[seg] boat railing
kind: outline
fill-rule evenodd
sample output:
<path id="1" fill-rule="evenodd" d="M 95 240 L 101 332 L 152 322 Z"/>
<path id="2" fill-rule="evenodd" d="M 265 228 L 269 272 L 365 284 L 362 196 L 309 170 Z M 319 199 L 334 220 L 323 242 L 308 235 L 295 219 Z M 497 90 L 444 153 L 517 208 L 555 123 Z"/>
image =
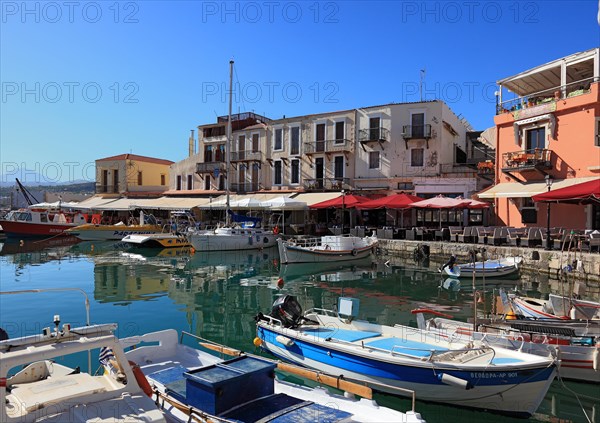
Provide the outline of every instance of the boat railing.
<path id="1" fill-rule="evenodd" d="M 303 237 L 301 238 L 291 238 L 287 241 L 288 245 L 297 246 L 299 247 L 310 248 L 316 247 L 321 245 L 321 238 L 319 237 Z"/>

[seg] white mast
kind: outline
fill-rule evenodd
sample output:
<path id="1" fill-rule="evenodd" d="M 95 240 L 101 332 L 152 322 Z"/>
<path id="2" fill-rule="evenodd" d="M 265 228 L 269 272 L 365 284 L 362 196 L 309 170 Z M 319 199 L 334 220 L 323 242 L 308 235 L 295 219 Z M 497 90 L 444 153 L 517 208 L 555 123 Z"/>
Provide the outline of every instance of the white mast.
<path id="1" fill-rule="evenodd" d="M 229 108 L 228 112 L 227 133 L 227 137 L 225 149 L 226 159 L 225 181 L 226 183 L 226 224 L 229 225 L 230 223 L 230 193 L 229 189 L 230 165 L 230 148 L 232 132 L 231 116 L 232 112 L 232 87 L 233 67 L 234 61 L 230 59 L 230 71 L 229 84 L 230 88 L 229 93 Z"/>

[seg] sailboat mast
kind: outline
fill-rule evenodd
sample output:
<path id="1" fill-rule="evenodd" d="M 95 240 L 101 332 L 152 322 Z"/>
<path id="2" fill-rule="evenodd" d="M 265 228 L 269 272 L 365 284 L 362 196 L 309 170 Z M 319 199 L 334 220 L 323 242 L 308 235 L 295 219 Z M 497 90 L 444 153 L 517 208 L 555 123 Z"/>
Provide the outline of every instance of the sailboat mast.
<path id="1" fill-rule="evenodd" d="M 232 133 L 232 124 L 231 120 L 232 110 L 232 87 L 233 69 L 234 61 L 230 60 L 229 65 L 230 63 L 229 88 L 230 86 L 229 95 L 229 107 L 228 112 L 227 133 L 227 137 L 225 149 L 226 161 L 226 170 L 225 174 L 226 190 L 226 224 L 229 225 L 230 221 L 230 187 L 229 183 L 230 179 L 230 149 Z"/>

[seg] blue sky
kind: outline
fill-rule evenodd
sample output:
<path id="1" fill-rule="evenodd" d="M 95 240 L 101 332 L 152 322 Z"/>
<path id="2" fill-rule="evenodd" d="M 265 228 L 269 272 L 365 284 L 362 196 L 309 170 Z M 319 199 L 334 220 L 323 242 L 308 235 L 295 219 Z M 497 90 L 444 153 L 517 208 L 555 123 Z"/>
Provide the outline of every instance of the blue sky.
<path id="1" fill-rule="evenodd" d="M 234 111 L 253 111 L 274 118 L 419 99 L 420 69 L 425 69 L 424 91 L 426 99 L 443 99 L 478 130 L 493 125 L 495 81 L 551 60 L 600 45 L 597 0 L 581 1 L 481 1 L 315 2 L 273 1 L 239 2 L 153 1 L 41 2 L 1 1 L 0 42 L 0 154 L 2 183 L 19 176 L 27 181 L 40 177 L 45 181 L 93 179 L 93 160 L 126 152 L 178 161 L 187 156 L 189 130 L 227 114 L 228 60 L 236 60 Z"/>

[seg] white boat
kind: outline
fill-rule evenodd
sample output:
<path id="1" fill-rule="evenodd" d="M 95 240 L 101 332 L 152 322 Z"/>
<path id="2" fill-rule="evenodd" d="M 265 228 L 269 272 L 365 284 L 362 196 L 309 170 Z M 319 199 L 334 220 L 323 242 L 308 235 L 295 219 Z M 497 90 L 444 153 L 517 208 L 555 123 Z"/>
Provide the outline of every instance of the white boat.
<path id="1" fill-rule="evenodd" d="M 363 237 L 336 235 L 311 238 L 303 238 L 284 240 L 279 238 L 278 245 L 281 264 L 298 263 L 316 263 L 364 259 L 374 253 L 378 243 L 378 239 L 375 235 Z"/>
<path id="2" fill-rule="evenodd" d="M 187 234 L 190 243 L 195 250 L 204 252 L 215 251 L 250 250 L 254 250 L 272 247 L 275 245 L 278 235 L 271 231 L 260 228 L 247 228 L 240 226 L 227 226 L 217 228 L 212 231 L 194 231 Z"/>
<path id="3" fill-rule="evenodd" d="M 450 277 L 472 278 L 474 272 L 476 278 L 480 278 L 484 277 L 489 278 L 494 278 L 505 277 L 511 275 L 516 275 L 519 270 L 519 265 L 522 261 L 522 257 L 505 257 L 507 258 L 495 259 L 490 259 L 473 263 L 469 263 L 454 265 L 453 267 L 447 266 L 442 269 L 442 273 Z"/>
<path id="4" fill-rule="evenodd" d="M 594 320 L 600 320 L 600 303 L 558 295 L 550 294 L 548 300 L 526 297 L 514 294 L 508 294 L 508 301 L 512 310 L 516 315 L 536 319 L 559 319 L 566 320 L 571 319 Z"/>
<path id="5" fill-rule="evenodd" d="M 0 341 L 0 421 L 4 423 L 57 422 L 111 422 L 120 421 L 149 423 L 166 421 L 163 414 L 143 390 L 138 381 L 139 373 L 127 360 L 115 335 L 116 323 L 73 328 L 66 324 L 59 331 L 60 317 L 55 315 L 56 329 L 45 328 L 41 334 Z M 98 351 L 102 351 L 106 359 L 112 362 L 116 371 L 94 376 L 90 360 L 88 372 L 67 366 L 61 363 L 81 361 L 82 357 L 98 356 Z"/>
<path id="6" fill-rule="evenodd" d="M 455 320 L 450 316 L 428 309 L 412 310 L 417 316 L 418 327 L 448 338 L 462 337 L 466 339 L 477 339 L 489 345 L 517 350 L 536 355 L 559 357 L 558 372 L 561 378 L 587 382 L 600 383 L 600 324 L 593 322 L 569 321 L 512 320 L 508 319 L 479 323 L 477 332 L 473 332 L 473 325 Z M 423 316 L 426 312 L 438 316 L 427 319 Z"/>
<path id="7" fill-rule="evenodd" d="M 190 242 L 185 234 L 166 232 L 164 233 L 138 234 L 132 234 L 124 236 L 121 240 L 124 243 L 135 247 L 144 248 L 181 248 L 190 247 Z"/>
<path id="8" fill-rule="evenodd" d="M 131 235 L 147 235 L 162 232 L 162 227 L 156 223 L 154 216 L 148 216 L 141 212 L 139 223 L 136 223 L 128 225 L 122 222 L 111 225 L 100 224 L 99 220 L 96 216 L 97 221 L 93 223 L 83 224 L 64 231 L 68 234 L 75 236 L 81 240 L 86 241 L 101 241 L 120 240 L 126 236 Z"/>
<path id="9" fill-rule="evenodd" d="M 503 348 L 491 347 L 479 341 L 465 340 L 458 337 L 448 339 L 421 329 L 400 325 L 386 326 L 355 319 L 357 299 L 344 299 L 338 306 L 339 312 L 312 308 L 304 313 L 294 297 L 284 296 L 276 301 L 269 316 L 257 315 L 257 332 L 262 348 L 287 361 L 350 379 L 365 382 L 376 389 L 402 395 L 398 388 L 413 389 L 419 399 L 481 409 L 520 416 L 531 416 L 539 406 L 556 374 L 556 364 L 553 358 L 537 356 Z"/>
<path id="10" fill-rule="evenodd" d="M 359 400 L 349 393 L 345 395 L 332 394 L 322 387 L 309 388 L 278 379 L 274 375 L 274 369 L 279 366 L 273 361 L 201 341 L 201 345 L 237 357 L 229 360 L 225 360 L 178 342 L 178 333 L 171 329 L 128 338 L 121 339 L 122 348 L 131 349 L 125 354 L 128 360 L 137 363 L 154 389 L 154 396 L 170 420 L 181 422 L 197 421 L 206 422 L 295 422 L 300 421 L 355 422 L 390 422 L 425 423 L 419 414 L 413 411 L 402 412 L 379 406 L 375 401 L 365 398 Z M 358 394 L 370 396 L 370 389 L 365 386 L 360 386 L 331 377 L 343 391 L 355 389 Z M 280 364 L 286 372 L 296 372 L 308 378 L 311 372 Z M 313 379 L 328 381 L 327 375 L 314 375 Z"/>

